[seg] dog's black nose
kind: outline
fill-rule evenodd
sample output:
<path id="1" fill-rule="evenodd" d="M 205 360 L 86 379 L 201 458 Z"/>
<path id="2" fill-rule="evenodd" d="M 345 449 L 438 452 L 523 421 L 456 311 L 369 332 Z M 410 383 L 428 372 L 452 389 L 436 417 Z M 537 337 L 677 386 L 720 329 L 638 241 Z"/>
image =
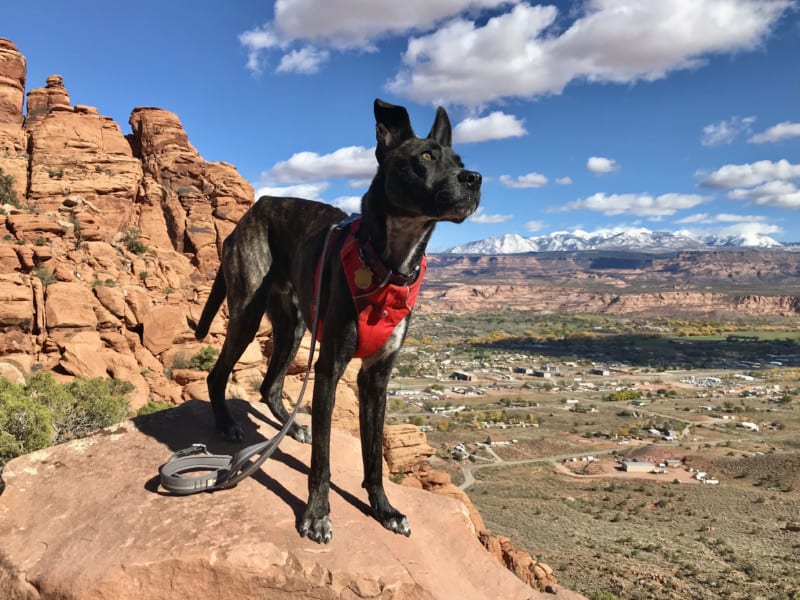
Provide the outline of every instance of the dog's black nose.
<path id="1" fill-rule="evenodd" d="M 463 170 L 459 172 L 457 177 L 458 181 L 463 184 L 467 187 L 472 190 L 477 190 L 480 186 L 482 182 L 482 177 L 480 173 L 473 171 L 467 170 Z"/>

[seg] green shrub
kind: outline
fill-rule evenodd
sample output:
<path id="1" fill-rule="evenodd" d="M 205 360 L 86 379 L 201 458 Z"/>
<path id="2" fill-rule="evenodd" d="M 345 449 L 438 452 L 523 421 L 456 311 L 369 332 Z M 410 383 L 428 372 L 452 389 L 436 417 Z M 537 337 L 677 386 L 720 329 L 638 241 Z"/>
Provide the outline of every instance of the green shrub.
<path id="1" fill-rule="evenodd" d="M 136 416 L 139 417 L 155 413 L 164 410 L 168 409 L 173 408 L 172 404 L 164 402 L 149 401 L 144 405 L 137 411 Z"/>
<path id="2" fill-rule="evenodd" d="M 32 400 L 25 392 L 23 387 L 12 383 L 6 379 L 0 379 L 0 465 L 18 455 L 34 451 L 49 446 L 54 440 L 53 414 L 46 407 Z"/>
<path id="3" fill-rule="evenodd" d="M 99 378 L 89 379 L 79 378 L 65 385 L 58 384 L 49 373 L 40 371 L 32 374 L 24 385 L 15 384 L 4 378 L 0 378 L 0 465 L 16 456 L 82 436 L 120 421 L 128 415 L 128 405 L 125 395 L 134 388 L 130 383 Z"/>
<path id="4" fill-rule="evenodd" d="M 211 371 L 216 361 L 219 354 L 219 350 L 210 346 L 206 346 L 185 363 L 185 368 L 207 371 Z"/>
<path id="5" fill-rule="evenodd" d="M 13 187 L 14 180 L 13 176 L 4 173 L 3 169 L 0 167 L 0 204 L 9 204 L 17 208 L 21 208 L 16 192 Z"/>
<path id="6" fill-rule="evenodd" d="M 52 283 L 59 281 L 53 270 L 46 267 L 36 267 L 33 272 L 34 275 L 41 280 L 42 284 L 46 287 Z"/>
<path id="7" fill-rule="evenodd" d="M 144 254 L 147 250 L 147 246 L 138 239 L 140 233 L 139 229 L 135 227 L 131 227 L 126 232 L 124 242 L 127 249 L 131 252 L 138 255 Z"/>

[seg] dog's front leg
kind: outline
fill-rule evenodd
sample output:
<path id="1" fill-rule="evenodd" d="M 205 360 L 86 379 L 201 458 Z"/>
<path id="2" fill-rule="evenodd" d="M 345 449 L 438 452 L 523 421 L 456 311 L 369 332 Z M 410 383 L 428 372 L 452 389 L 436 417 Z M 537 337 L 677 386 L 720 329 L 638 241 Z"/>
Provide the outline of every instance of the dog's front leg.
<path id="1" fill-rule="evenodd" d="M 329 515 L 330 511 L 329 499 L 330 477 L 330 446 L 331 422 L 335 396 L 335 387 L 348 361 L 335 360 L 323 346 L 320 358 L 315 365 L 315 378 L 312 408 L 312 446 L 311 467 L 308 482 L 309 496 L 307 505 L 298 528 L 301 535 L 320 543 L 329 543 L 332 538 L 333 530 Z"/>
<path id="2" fill-rule="evenodd" d="M 374 363 L 367 359 L 363 362 L 358 377 L 360 427 L 364 473 L 363 487 L 367 489 L 371 507 L 378 521 L 386 528 L 394 532 L 409 536 L 411 532 L 406 516 L 395 509 L 389 502 L 384 489 L 382 468 L 383 434 L 387 387 L 394 361 L 394 354 L 387 358 L 379 359 Z"/>

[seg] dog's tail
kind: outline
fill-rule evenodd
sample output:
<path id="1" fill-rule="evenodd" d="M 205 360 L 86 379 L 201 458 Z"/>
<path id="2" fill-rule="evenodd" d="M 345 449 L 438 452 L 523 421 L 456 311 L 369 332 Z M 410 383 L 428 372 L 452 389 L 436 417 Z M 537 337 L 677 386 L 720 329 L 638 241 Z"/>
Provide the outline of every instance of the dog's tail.
<path id="1" fill-rule="evenodd" d="M 224 276 L 220 267 L 213 283 L 210 294 L 207 300 L 198 323 L 195 329 L 195 338 L 200 341 L 207 335 L 212 321 L 226 296 L 226 286 Z"/>

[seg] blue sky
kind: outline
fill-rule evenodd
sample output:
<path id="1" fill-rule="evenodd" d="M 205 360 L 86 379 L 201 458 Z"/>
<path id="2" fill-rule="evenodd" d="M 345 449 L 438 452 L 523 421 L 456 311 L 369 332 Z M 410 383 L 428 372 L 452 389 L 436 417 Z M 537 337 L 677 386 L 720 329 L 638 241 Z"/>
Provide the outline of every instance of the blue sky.
<path id="1" fill-rule="evenodd" d="M 284 0 L 261 2 L 196 0 L 124 3 L 37 1 L 35 11 L 23 2 L 5 3 L 0 12 L 0 36 L 12 39 L 28 60 L 27 90 L 43 85 L 48 74 L 62 74 L 73 103 L 95 105 L 129 133 L 128 117 L 135 106 L 158 106 L 178 113 L 193 144 L 206 159 L 230 162 L 262 193 L 302 195 L 354 209 L 375 169 L 372 101 L 376 97 L 407 106 L 418 134 L 427 134 L 438 103 L 447 108 L 455 128 L 456 148 L 468 166 L 484 174 L 481 210 L 463 225 L 439 225 L 431 244 L 432 251 L 507 232 L 530 236 L 562 231 L 642 227 L 657 231 L 687 229 L 694 232 L 760 234 L 785 242 L 800 241 L 800 6 L 796 0 L 597 0 L 541 3 L 492 0 Z"/>

